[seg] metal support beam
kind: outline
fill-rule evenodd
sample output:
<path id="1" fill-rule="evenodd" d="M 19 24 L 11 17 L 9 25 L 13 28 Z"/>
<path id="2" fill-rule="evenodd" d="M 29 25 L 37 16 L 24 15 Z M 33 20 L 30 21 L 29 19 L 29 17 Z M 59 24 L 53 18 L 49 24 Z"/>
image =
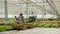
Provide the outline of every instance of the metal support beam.
<path id="1" fill-rule="evenodd" d="M 59 19 L 60 17 L 60 16 L 56 7 L 53 1 L 51 0 L 50 0 L 53 5 L 53 6 L 58 17 Z"/>
<path id="2" fill-rule="evenodd" d="M 34 5 L 43 11 L 43 6 L 37 4 L 33 2 Z M 44 12 L 45 11 L 49 13 L 51 13 L 51 12 L 47 10 L 44 8 Z M 28 0 L 29 3 L 33 1 L 31 0 L 30 1 Z M 23 1 L 26 2 L 28 1 Z M 42 1 L 42 3 L 43 3 L 43 2 Z M 44 1 L 44 3 L 45 3 L 45 2 Z"/>
<path id="3" fill-rule="evenodd" d="M 55 15 L 57 15 L 59 18 L 59 15 L 54 3 L 52 0 L 50 0 L 50 2 L 47 0 L 46 0 L 47 2 L 51 7 L 54 11 Z"/>
<path id="4" fill-rule="evenodd" d="M 8 19 L 8 15 L 7 4 L 7 0 L 5 0 L 5 20 L 7 23 Z"/>
<path id="5" fill-rule="evenodd" d="M 44 15 L 45 11 L 44 10 L 45 5 L 44 4 L 44 0 L 42 0 L 43 2 L 43 22 L 44 20 Z"/>
<path id="6" fill-rule="evenodd" d="M 51 7 L 54 11 L 56 11 L 52 5 L 48 0 L 46 0 L 47 2 Z M 53 13 L 56 14 L 56 12 Z"/>
<path id="7" fill-rule="evenodd" d="M 28 8 L 28 0 L 27 1 L 27 2 L 25 2 L 27 6 L 26 5 L 27 9 L 27 17 L 29 17 L 29 13 Z"/>

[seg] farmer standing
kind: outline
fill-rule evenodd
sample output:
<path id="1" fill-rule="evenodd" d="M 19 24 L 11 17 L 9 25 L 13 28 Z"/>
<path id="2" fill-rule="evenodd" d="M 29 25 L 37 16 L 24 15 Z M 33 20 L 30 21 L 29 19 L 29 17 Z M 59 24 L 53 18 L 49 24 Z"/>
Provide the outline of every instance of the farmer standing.
<path id="1" fill-rule="evenodd" d="M 23 17 L 24 19 L 23 14 L 20 14 L 17 19 L 16 15 L 15 17 L 18 22 L 17 21 L 18 24 L 23 23 L 24 23 L 24 21 Z"/>

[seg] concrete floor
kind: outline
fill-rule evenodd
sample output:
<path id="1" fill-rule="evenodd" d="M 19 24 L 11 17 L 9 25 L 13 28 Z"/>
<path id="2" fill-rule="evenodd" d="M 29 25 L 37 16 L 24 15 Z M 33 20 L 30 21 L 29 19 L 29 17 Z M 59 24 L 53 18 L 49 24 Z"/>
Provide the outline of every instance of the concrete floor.
<path id="1" fill-rule="evenodd" d="M 31 29 L 18 31 L 14 30 L 16 31 L 12 31 L 0 32 L 0 34 L 60 34 L 60 28 L 33 28 L 35 29 Z"/>

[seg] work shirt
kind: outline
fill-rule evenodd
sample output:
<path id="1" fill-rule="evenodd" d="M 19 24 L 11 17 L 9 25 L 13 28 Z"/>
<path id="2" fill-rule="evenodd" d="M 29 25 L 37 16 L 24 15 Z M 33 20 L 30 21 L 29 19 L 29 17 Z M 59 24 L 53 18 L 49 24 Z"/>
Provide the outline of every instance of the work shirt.
<path id="1" fill-rule="evenodd" d="M 23 23 L 23 16 L 19 16 L 18 19 L 18 21 L 19 23 Z"/>

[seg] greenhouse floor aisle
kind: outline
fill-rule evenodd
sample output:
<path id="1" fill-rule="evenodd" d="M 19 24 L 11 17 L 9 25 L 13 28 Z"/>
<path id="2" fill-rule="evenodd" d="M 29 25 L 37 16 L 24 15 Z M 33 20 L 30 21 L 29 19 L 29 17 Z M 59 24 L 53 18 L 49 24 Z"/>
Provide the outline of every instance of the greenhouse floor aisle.
<path id="1" fill-rule="evenodd" d="M 16 31 L 12 31 L 0 32 L 0 34 L 60 34 L 60 28 L 33 28 L 35 29 L 31 29 L 18 31 L 14 30 Z"/>

